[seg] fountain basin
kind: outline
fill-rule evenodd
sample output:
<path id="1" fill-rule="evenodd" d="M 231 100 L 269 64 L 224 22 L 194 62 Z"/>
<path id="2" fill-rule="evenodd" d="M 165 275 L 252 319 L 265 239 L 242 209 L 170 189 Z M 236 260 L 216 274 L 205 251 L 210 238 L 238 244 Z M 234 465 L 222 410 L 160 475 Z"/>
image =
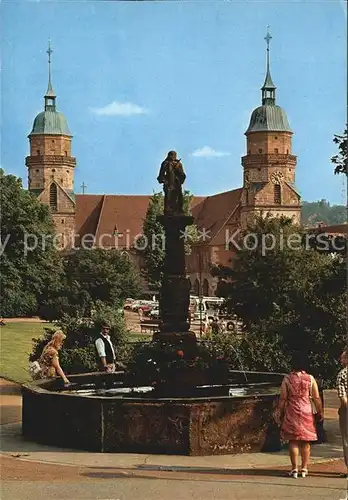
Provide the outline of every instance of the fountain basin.
<path id="1" fill-rule="evenodd" d="M 73 385 L 65 390 L 61 380 L 43 380 L 23 386 L 23 436 L 41 443 L 63 447 L 82 449 L 97 452 L 118 452 L 199 455 L 230 454 L 244 452 L 275 451 L 280 449 L 280 435 L 272 416 L 279 397 L 279 390 L 283 375 L 274 373 L 246 372 L 247 383 L 242 372 L 230 370 L 228 383 L 223 385 L 197 386 L 192 388 L 189 396 L 169 396 L 159 389 L 150 386 L 132 387 L 126 384 L 124 371 L 112 374 L 94 373 L 68 376 Z"/>

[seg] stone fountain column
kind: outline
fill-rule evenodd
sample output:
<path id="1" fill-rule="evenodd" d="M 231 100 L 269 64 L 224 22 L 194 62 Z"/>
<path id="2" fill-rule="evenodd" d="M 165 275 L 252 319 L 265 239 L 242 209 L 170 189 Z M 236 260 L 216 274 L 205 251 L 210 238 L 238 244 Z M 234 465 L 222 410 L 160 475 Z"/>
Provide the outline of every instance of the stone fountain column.
<path id="1" fill-rule="evenodd" d="M 185 240 L 183 236 L 187 226 L 193 224 L 194 220 L 193 216 L 177 215 L 163 215 L 158 218 L 164 227 L 165 233 L 165 256 L 163 274 L 163 279 L 160 291 L 159 303 L 160 315 L 160 332 L 154 335 L 154 340 L 183 341 L 190 341 L 195 342 L 196 338 L 194 333 L 189 331 L 189 323 L 188 319 L 190 300 L 190 280 L 186 277 L 185 254 Z"/>

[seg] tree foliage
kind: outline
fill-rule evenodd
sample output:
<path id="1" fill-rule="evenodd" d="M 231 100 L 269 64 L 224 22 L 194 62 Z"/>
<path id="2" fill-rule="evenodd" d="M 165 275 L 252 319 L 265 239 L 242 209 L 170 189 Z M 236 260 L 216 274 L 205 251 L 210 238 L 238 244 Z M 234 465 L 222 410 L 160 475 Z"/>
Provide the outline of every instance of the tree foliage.
<path id="1" fill-rule="evenodd" d="M 348 166 L 347 145 L 347 126 L 343 134 L 344 135 L 334 135 L 333 142 L 338 145 L 338 154 L 334 155 L 331 159 L 332 162 L 335 166 L 334 173 L 337 174 L 342 173 L 348 175 Z"/>
<path id="2" fill-rule="evenodd" d="M 135 296 L 139 289 L 138 275 L 134 266 L 127 256 L 114 249 L 107 250 L 101 249 L 80 249 L 63 257 L 63 274 L 59 287 L 42 302 L 40 312 L 42 317 L 49 320 L 61 319 L 66 314 L 78 318 L 91 317 L 92 312 L 98 302 L 116 308 L 122 308 L 124 300 L 128 297 Z"/>
<path id="3" fill-rule="evenodd" d="M 301 209 L 301 220 L 302 224 L 310 226 L 315 226 L 319 223 L 323 223 L 325 225 L 329 225 L 342 224 L 347 222 L 347 208 L 343 205 L 331 205 L 327 200 L 323 199 L 318 201 L 313 202 L 309 202 L 303 201 Z"/>
<path id="4" fill-rule="evenodd" d="M 218 294 L 222 294 L 227 298 L 229 307 L 243 322 L 245 334 L 241 348 L 246 365 L 251 369 L 289 370 L 289 360 L 292 352 L 300 348 L 307 353 L 312 373 L 328 381 L 333 380 L 338 366 L 336 360 L 347 339 L 346 322 L 346 299 L 345 262 L 341 256 L 321 253 L 303 244 L 303 233 L 288 219 L 263 218 L 259 217 L 253 222 L 242 235 L 241 242 L 246 234 L 255 234 L 259 243 L 255 249 L 251 250 L 242 245 L 237 253 L 233 269 L 224 268 L 216 269 L 215 273 L 219 278 Z M 275 240 L 274 248 L 266 251 L 262 241 L 268 246 Z"/>
<path id="5" fill-rule="evenodd" d="M 1 262 L 0 287 L 1 315 L 5 317 L 35 315 L 38 309 L 38 304 L 49 291 L 57 286 L 60 278 L 61 268 L 59 253 L 55 247 L 53 240 L 55 233 L 53 221 L 48 207 L 39 202 L 32 194 L 23 188 L 21 180 L 12 175 L 7 175 L 0 169 L 1 214 L 0 218 L 1 236 Z"/>
<path id="6" fill-rule="evenodd" d="M 164 196 L 162 192 L 154 193 L 150 200 L 148 209 L 143 224 L 143 233 L 146 237 L 147 244 L 142 252 L 144 263 L 143 275 L 148 283 L 150 289 L 155 290 L 159 290 L 162 279 L 162 270 L 165 253 L 165 237 L 163 225 L 158 220 L 158 216 L 163 215 L 164 207 Z M 196 225 L 188 226 L 187 232 L 190 235 L 185 244 L 185 250 L 188 255 L 191 251 L 191 247 L 190 243 L 194 242 L 196 238 Z M 184 191 L 184 212 L 187 216 L 191 214 L 191 204 L 193 196 L 189 191 Z"/>

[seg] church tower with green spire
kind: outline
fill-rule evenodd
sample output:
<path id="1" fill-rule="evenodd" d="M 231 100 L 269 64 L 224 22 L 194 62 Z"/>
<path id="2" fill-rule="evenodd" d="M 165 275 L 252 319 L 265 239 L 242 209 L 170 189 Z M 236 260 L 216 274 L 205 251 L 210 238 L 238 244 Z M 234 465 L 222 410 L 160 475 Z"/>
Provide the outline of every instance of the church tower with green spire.
<path id="1" fill-rule="evenodd" d="M 248 128 L 245 133 L 247 140 L 247 155 L 241 158 L 244 174 L 241 215 L 241 225 L 245 228 L 246 222 L 256 214 L 270 214 L 276 216 L 284 216 L 292 218 L 295 222 L 300 223 L 300 197 L 295 188 L 295 178 L 296 158 L 292 151 L 292 137 L 293 133 L 290 127 L 286 113 L 281 107 L 276 104 L 276 87 L 273 82 L 270 70 L 270 41 L 272 37 L 268 31 L 265 38 L 267 46 L 266 59 L 266 75 L 264 83 L 261 89 L 262 104 L 252 112 Z"/>
<path id="2" fill-rule="evenodd" d="M 57 229 L 57 233 L 62 235 L 61 245 L 66 247 L 68 235 L 74 231 L 75 219 L 74 172 L 76 165 L 76 158 L 71 156 L 71 148 L 72 136 L 69 130 L 67 122 L 63 114 L 56 110 L 56 95 L 52 86 L 51 63 L 52 50 L 50 44 L 47 51 L 48 57 L 48 86 L 44 98 L 44 110 L 35 117 L 32 129 L 29 135 L 30 149 L 30 155 L 26 157 L 26 165 L 28 169 L 28 189 L 38 197 L 38 199 L 49 206 Z"/>

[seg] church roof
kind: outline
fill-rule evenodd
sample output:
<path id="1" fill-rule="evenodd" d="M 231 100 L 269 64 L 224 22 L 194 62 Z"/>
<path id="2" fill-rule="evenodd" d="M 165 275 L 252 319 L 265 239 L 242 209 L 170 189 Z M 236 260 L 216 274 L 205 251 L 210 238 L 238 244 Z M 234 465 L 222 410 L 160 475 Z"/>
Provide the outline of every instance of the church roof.
<path id="1" fill-rule="evenodd" d="M 265 104 L 255 109 L 252 113 L 248 129 L 247 129 L 246 133 L 254 132 L 269 131 L 279 131 L 288 132 L 292 133 L 288 120 L 287 116 L 285 112 L 280 106 L 273 104 Z"/>
<path id="2" fill-rule="evenodd" d="M 29 136 L 46 134 L 51 135 L 60 135 L 71 136 L 65 116 L 56 110 L 56 95 L 53 88 L 51 78 L 51 55 L 53 51 L 49 42 L 49 46 L 47 51 L 48 57 L 48 85 L 44 100 L 45 104 L 44 111 L 41 112 L 35 117 L 32 130 Z"/>
<path id="3" fill-rule="evenodd" d="M 116 247 L 117 241 L 119 248 L 127 249 L 131 247 L 136 237 L 142 233 L 143 223 L 151 196 L 149 195 L 88 195 L 76 194 L 76 216 L 75 229 L 80 241 L 83 236 L 87 234 L 95 235 L 97 247 Z M 193 211 L 195 206 L 203 201 L 205 197 L 194 197 L 192 201 Z M 116 232 L 118 235 L 118 239 L 114 237 Z"/>
<path id="4" fill-rule="evenodd" d="M 225 239 L 224 228 L 232 223 L 231 218 L 239 204 L 242 191 L 242 188 L 238 188 L 211 196 L 206 197 L 203 201 L 195 206 L 192 210 L 192 214 L 195 218 L 195 223 L 201 232 L 204 228 L 210 237 L 199 243 L 204 244 L 219 245 L 224 244 Z"/>
<path id="5" fill-rule="evenodd" d="M 58 112 L 54 110 L 45 110 L 37 115 L 34 120 L 32 131 L 30 132 L 30 136 L 35 135 L 43 134 L 56 135 L 62 135 L 71 136 L 68 126 L 67 122 L 63 114 Z"/>
<path id="6" fill-rule="evenodd" d="M 265 39 L 267 43 L 267 61 L 265 81 L 261 89 L 262 93 L 262 105 L 255 109 L 252 113 L 246 134 L 253 132 L 270 132 L 268 131 L 288 132 L 292 133 L 285 111 L 280 106 L 276 105 L 276 87 L 272 79 L 270 69 L 270 41 L 272 38 L 268 30 Z"/>

